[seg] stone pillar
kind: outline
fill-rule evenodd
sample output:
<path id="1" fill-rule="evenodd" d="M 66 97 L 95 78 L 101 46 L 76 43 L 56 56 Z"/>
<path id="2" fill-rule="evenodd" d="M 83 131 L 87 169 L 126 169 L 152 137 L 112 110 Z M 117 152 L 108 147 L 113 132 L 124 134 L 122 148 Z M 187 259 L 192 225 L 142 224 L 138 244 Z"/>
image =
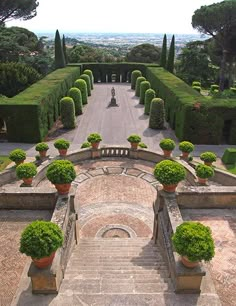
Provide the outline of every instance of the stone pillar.
<path id="1" fill-rule="evenodd" d="M 131 147 L 129 152 L 130 156 L 129 154 L 130 158 L 137 159 L 138 159 L 138 150 L 137 149 L 133 149 Z"/>
<path id="2" fill-rule="evenodd" d="M 99 158 L 101 158 L 101 150 L 99 149 L 91 149 L 91 151 L 92 159 Z"/>

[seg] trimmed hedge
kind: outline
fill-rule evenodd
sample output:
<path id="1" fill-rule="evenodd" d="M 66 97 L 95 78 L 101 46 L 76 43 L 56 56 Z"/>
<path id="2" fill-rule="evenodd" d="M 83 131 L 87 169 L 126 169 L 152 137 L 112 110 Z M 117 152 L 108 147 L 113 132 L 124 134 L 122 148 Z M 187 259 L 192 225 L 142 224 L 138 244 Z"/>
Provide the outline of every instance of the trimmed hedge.
<path id="1" fill-rule="evenodd" d="M 149 128 L 156 129 L 164 129 L 165 117 L 164 101 L 162 99 L 158 98 L 154 98 L 151 103 L 150 112 L 149 124 Z"/>
<path id="2" fill-rule="evenodd" d="M 135 96 L 140 97 L 140 90 L 141 82 L 146 81 L 146 78 L 142 76 L 140 78 L 139 76 L 136 80 L 135 91 Z"/>
<path id="3" fill-rule="evenodd" d="M 134 70 L 133 72 L 132 70 L 131 77 L 131 89 L 135 90 L 136 82 L 137 78 L 142 76 L 142 72 L 139 70 Z"/>
<path id="4" fill-rule="evenodd" d="M 228 164 L 235 164 L 236 162 L 236 149 L 232 148 L 227 148 L 224 153 L 222 157 L 222 159 L 223 163 Z"/>
<path id="5" fill-rule="evenodd" d="M 88 102 L 87 84 L 85 80 L 81 79 L 77 79 L 74 84 L 74 86 L 80 90 L 81 92 L 82 97 L 82 101 L 83 105 L 87 104 Z"/>
<path id="6" fill-rule="evenodd" d="M 75 115 L 81 115 L 83 113 L 83 109 L 82 98 L 81 92 L 78 88 L 74 87 L 70 88 L 70 89 L 68 93 L 68 96 L 72 98 L 74 102 L 75 111 Z"/>
<path id="7" fill-rule="evenodd" d="M 91 96 L 91 84 L 90 77 L 86 74 L 82 74 L 80 77 L 80 79 L 82 79 L 86 82 L 87 88 L 88 97 L 89 96 Z"/>
<path id="8" fill-rule="evenodd" d="M 61 114 L 61 120 L 64 128 L 69 129 L 75 128 L 75 111 L 74 102 L 72 98 L 70 97 L 65 97 L 60 100 Z"/>
<path id="9" fill-rule="evenodd" d="M 91 88 L 93 91 L 94 87 L 93 85 L 94 83 L 94 79 L 92 71 L 88 69 L 87 69 L 83 71 L 83 75 L 84 74 L 88 75 L 90 79 Z"/>
<path id="10" fill-rule="evenodd" d="M 154 90 L 152 89 L 148 89 L 145 93 L 145 104 L 144 102 L 145 106 L 144 113 L 147 115 L 149 115 L 150 111 L 151 102 L 156 96 L 156 94 Z"/>
<path id="11" fill-rule="evenodd" d="M 150 90 L 151 86 L 149 82 L 147 81 L 143 81 L 142 83 L 141 81 L 140 88 L 140 98 L 139 102 L 140 104 L 144 104 L 145 102 L 145 93 L 149 88 Z"/>

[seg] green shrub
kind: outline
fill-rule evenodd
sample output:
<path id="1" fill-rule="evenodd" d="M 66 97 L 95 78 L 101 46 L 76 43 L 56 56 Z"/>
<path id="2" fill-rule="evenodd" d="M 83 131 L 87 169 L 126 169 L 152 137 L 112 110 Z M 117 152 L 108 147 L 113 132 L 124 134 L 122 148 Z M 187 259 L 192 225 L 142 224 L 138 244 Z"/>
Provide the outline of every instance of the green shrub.
<path id="1" fill-rule="evenodd" d="M 192 87 L 197 86 L 197 87 L 201 87 L 201 82 L 197 81 L 193 81 L 192 83 Z"/>
<path id="2" fill-rule="evenodd" d="M 54 43 L 55 59 L 55 69 L 64 68 L 66 66 L 65 57 L 63 50 L 62 42 L 60 36 L 59 32 L 60 31 L 56 30 Z"/>
<path id="3" fill-rule="evenodd" d="M 11 151 L 9 155 L 9 159 L 12 161 L 16 162 L 16 163 L 18 162 L 26 159 L 26 152 L 24 150 L 20 149 L 16 149 L 12 151 Z"/>
<path id="4" fill-rule="evenodd" d="M 132 70 L 131 77 L 131 89 L 135 90 L 136 82 L 137 78 L 142 76 L 142 74 L 140 70 L 134 70 L 133 72 Z"/>
<path id="5" fill-rule="evenodd" d="M 141 142 L 137 145 L 141 148 L 148 148 L 148 147 L 145 143 Z"/>
<path id="6" fill-rule="evenodd" d="M 201 87 L 199 86 L 192 86 L 192 88 L 200 93 L 201 91 Z"/>
<path id="7" fill-rule="evenodd" d="M 159 146 L 160 146 L 162 150 L 174 150 L 175 146 L 175 142 L 171 139 L 167 138 L 163 139 L 162 139 L 159 144 Z"/>
<path id="8" fill-rule="evenodd" d="M 223 163 L 228 164 L 232 164 L 236 163 L 236 149 L 234 148 L 227 148 L 224 152 L 223 157 L 222 155 L 222 159 Z"/>
<path id="9" fill-rule="evenodd" d="M 77 88 L 76 87 L 72 87 L 72 89 L 71 87 L 68 93 L 68 96 L 72 98 L 74 102 L 75 111 L 75 115 L 81 115 L 83 112 L 83 107 L 81 91 Z"/>
<path id="10" fill-rule="evenodd" d="M 236 94 L 236 87 L 231 87 L 230 90 L 233 94 Z"/>
<path id="11" fill-rule="evenodd" d="M 96 143 L 102 141 L 102 138 L 100 134 L 96 133 L 92 133 L 87 137 L 87 141 L 90 143 Z"/>
<path id="12" fill-rule="evenodd" d="M 147 91 L 146 89 L 144 102 L 145 106 L 144 113 L 147 115 L 149 115 L 150 111 L 151 102 L 156 96 L 156 94 L 154 90 L 152 89 L 148 89 Z"/>
<path id="13" fill-rule="evenodd" d="M 209 261 L 213 258 L 215 253 L 214 250 L 214 242 L 212 237 L 210 228 L 198 222 L 188 221 L 181 223 L 181 225 L 177 226 L 176 231 L 172 237 L 172 241 L 175 249 L 178 254 L 182 256 L 186 256 L 190 261 L 194 262 L 203 260 L 205 261 Z"/>
<path id="14" fill-rule="evenodd" d="M 89 142 L 85 142 L 84 143 L 83 142 L 81 146 L 82 150 L 84 148 L 90 148 L 91 147 L 91 143 Z"/>
<path id="15" fill-rule="evenodd" d="M 148 81 L 144 81 L 140 83 L 140 98 L 139 102 L 140 104 L 144 104 L 145 102 L 145 92 L 149 89 L 150 89 L 151 86 L 149 82 Z"/>
<path id="16" fill-rule="evenodd" d="M 74 84 L 74 86 L 78 88 L 81 92 L 82 97 L 82 101 L 83 105 L 87 104 L 88 95 L 87 90 L 87 85 L 85 81 L 86 80 L 81 79 L 77 79 Z"/>
<path id="17" fill-rule="evenodd" d="M 217 157 L 215 153 L 211 152 L 205 152 L 200 154 L 200 159 L 205 162 L 215 162 Z"/>
<path id="18" fill-rule="evenodd" d="M 46 175 L 49 181 L 50 181 L 54 184 L 68 184 L 72 182 L 75 178 L 76 177 L 76 173 L 74 167 L 74 166 L 70 161 L 66 160 L 55 160 L 48 166 L 47 170 Z"/>
<path id="19" fill-rule="evenodd" d="M 54 252 L 60 247 L 62 246 L 63 242 L 63 235 L 62 231 L 57 224 L 52 223 L 47 221 L 38 220 L 34 221 L 25 228 L 21 235 L 20 244 L 20 252 L 32 257 L 33 258 L 38 259 L 50 256 Z"/>
<path id="20" fill-rule="evenodd" d="M 25 178 L 30 178 L 34 177 L 37 173 L 37 168 L 35 164 L 33 163 L 24 163 L 19 165 L 18 165 L 16 169 L 16 173 L 18 178 L 20 179 Z"/>
<path id="21" fill-rule="evenodd" d="M 213 84 L 212 86 L 211 84 L 210 91 L 213 92 L 216 90 L 218 91 L 219 89 L 219 85 Z"/>
<path id="22" fill-rule="evenodd" d="M 169 160 L 165 160 L 156 164 L 156 165 L 154 169 L 154 175 L 157 180 L 162 184 L 167 185 L 177 184 L 181 181 L 185 179 L 186 175 L 186 172 L 184 167 L 180 164 L 176 162 Z"/>
<path id="23" fill-rule="evenodd" d="M 83 71 L 83 75 L 84 74 L 88 75 L 90 79 L 91 89 L 95 88 L 94 87 L 93 84 L 94 86 L 94 81 L 93 72 L 91 70 L 87 69 Z"/>
<path id="24" fill-rule="evenodd" d="M 139 76 L 136 80 L 135 91 L 135 96 L 140 97 L 140 86 L 141 82 L 146 81 L 146 78 L 142 76 L 140 78 Z"/>
<path id="25" fill-rule="evenodd" d="M 71 129 L 75 128 L 75 111 L 74 102 L 72 98 L 70 97 L 65 97 L 60 100 L 61 117 L 61 121 L 63 125 L 63 127 L 67 129 Z"/>
<path id="26" fill-rule="evenodd" d="M 141 137 L 139 135 L 135 134 L 131 134 L 127 139 L 129 142 L 133 143 L 137 143 L 141 142 Z"/>
<path id="27" fill-rule="evenodd" d="M 82 74 L 80 77 L 80 79 L 82 79 L 86 82 L 87 88 L 88 97 L 89 96 L 91 96 L 91 86 L 90 77 L 86 74 Z"/>
<path id="28" fill-rule="evenodd" d="M 70 145 L 70 142 L 62 138 L 58 139 L 54 142 L 54 147 L 57 149 L 68 149 Z"/>
<path id="29" fill-rule="evenodd" d="M 39 152 L 42 151 L 47 151 L 49 148 L 48 144 L 44 142 L 40 142 L 42 143 L 38 143 L 35 148 L 35 150 Z"/>
<path id="30" fill-rule="evenodd" d="M 164 129 L 165 117 L 164 101 L 162 99 L 158 98 L 154 98 L 151 102 L 150 111 L 149 123 L 149 127 L 153 129 Z"/>
<path id="31" fill-rule="evenodd" d="M 204 179 L 208 179 L 207 178 L 213 177 L 214 173 L 214 169 L 210 166 L 209 166 L 202 164 L 198 164 L 195 169 L 195 170 L 197 177 Z"/>
<path id="32" fill-rule="evenodd" d="M 194 146 L 191 142 L 185 141 L 183 141 L 179 143 L 179 150 L 183 151 L 181 152 L 185 152 L 189 153 L 193 151 L 194 150 Z"/>

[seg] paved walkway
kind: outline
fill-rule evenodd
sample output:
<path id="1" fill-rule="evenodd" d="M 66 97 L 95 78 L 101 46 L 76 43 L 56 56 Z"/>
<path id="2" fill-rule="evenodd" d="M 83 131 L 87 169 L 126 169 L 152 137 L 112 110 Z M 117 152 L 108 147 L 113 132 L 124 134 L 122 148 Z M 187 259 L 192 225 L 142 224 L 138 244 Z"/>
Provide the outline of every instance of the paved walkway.
<path id="1" fill-rule="evenodd" d="M 69 151 L 78 150 L 90 132 L 97 132 L 101 134 L 103 139 L 101 145 L 121 145 L 130 146 L 126 139 L 131 133 L 139 134 L 142 138 L 142 142 L 146 143 L 149 149 L 154 151 L 161 152 L 159 145 L 161 139 L 169 137 L 173 139 L 178 143 L 178 141 L 171 129 L 162 130 L 153 130 L 148 128 L 149 116 L 144 115 L 144 106 L 139 104 L 139 98 L 134 96 L 134 91 L 130 89 L 130 84 L 113 83 L 111 84 L 95 84 L 95 88 L 92 92 L 92 96 L 88 98 L 89 103 L 85 106 L 83 115 L 77 117 L 77 129 L 62 134 L 59 138 L 63 137 L 71 141 L 72 143 Z M 4 155 L 8 155 L 10 151 L 16 148 L 21 148 L 27 151 L 27 156 L 34 156 L 38 153 L 34 150 L 35 145 L 31 144 L 5 143 L 0 143 L 0 154 Z M 208 151 L 214 151 L 218 156 L 222 156 L 225 148 L 232 147 L 236 148 L 236 145 L 232 146 L 226 145 L 197 145 L 193 155 L 199 156 L 201 152 Z M 111 87 L 114 86 L 116 93 L 116 97 L 119 107 L 107 107 L 111 98 Z M 50 149 L 49 154 L 53 156 L 57 155 L 57 151 L 53 146 L 54 140 L 49 142 Z M 173 155 L 179 155 L 179 151 L 177 147 Z"/>

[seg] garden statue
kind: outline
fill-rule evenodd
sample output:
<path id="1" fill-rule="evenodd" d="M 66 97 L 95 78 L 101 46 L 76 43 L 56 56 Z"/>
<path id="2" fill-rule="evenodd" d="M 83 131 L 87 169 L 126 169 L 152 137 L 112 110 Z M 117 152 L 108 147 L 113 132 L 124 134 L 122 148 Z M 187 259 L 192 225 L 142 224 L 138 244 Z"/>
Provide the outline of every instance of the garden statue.
<path id="1" fill-rule="evenodd" d="M 111 96 L 112 94 L 111 100 L 108 106 L 110 107 L 111 106 L 119 106 L 116 102 L 115 94 L 115 90 L 113 86 L 111 90 Z"/>

